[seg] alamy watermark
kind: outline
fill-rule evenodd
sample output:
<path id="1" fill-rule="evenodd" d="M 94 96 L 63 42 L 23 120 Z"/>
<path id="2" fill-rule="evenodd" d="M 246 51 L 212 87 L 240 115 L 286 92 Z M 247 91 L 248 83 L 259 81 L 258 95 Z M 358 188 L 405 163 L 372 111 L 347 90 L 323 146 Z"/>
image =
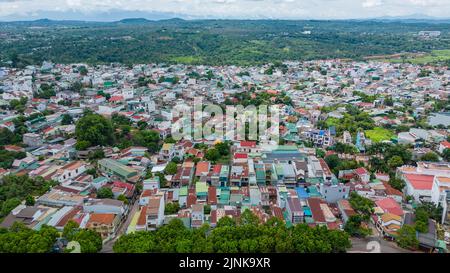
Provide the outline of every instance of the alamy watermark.
<path id="1" fill-rule="evenodd" d="M 259 141 L 261 145 L 278 146 L 279 138 L 280 110 L 279 105 L 260 105 L 257 107 L 254 105 L 249 105 L 245 107 L 242 105 L 225 105 L 225 112 L 221 106 L 213 104 L 203 104 L 203 97 L 195 97 L 192 105 L 184 103 L 176 105 L 172 110 L 172 117 L 175 121 L 172 126 L 171 131 L 172 137 L 176 140 L 186 139 L 197 141 L 205 139 L 210 140 L 226 140 L 235 141 L 248 140 Z"/>

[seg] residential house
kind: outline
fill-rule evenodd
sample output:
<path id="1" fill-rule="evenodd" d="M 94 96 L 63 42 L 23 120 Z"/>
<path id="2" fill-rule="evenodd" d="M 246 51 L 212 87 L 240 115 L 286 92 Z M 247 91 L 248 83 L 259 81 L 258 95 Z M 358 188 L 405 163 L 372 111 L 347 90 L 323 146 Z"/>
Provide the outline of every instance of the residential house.
<path id="1" fill-rule="evenodd" d="M 86 228 L 91 229 L 97 232 L 101 235 L 102 239 L 105 240 L 115 237 L 116 230 L 119 225 L 120 221 L 120 216 L 116 214 L 112 213 L 90 213 L 89 219 L 87 223 Z"/>
<path id="2" fill-rule="evenodd" d="M 203 225 L 205 216 L 204 215 L 204 205 L 202 204 L 193 204 L 191 208 L 191 227 L 194 228 L 198 228 L 202 226 Z"/>

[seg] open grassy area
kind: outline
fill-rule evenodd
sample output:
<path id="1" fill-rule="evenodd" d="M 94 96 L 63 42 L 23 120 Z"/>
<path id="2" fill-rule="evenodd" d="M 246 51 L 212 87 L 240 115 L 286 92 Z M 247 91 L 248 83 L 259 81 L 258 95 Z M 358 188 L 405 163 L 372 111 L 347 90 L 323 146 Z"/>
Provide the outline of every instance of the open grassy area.
<path id="1" fill-rule="evenodd" d="M 450 60 L 450 49 L 446 49 L 448 50 L 434 50 L 430 53 L 425 54 L 421 55 L 406 55 L 402 58 L 398 58 L 386 59 L 384 61 L 392 62 L 394 63 L 398 63 L 407 62 L 415 64 L 425 64 L 439 62 L 444 62 Z"/>
<path id="2" fill-rule="evenodd" d="M 341 120 L 337 118 L 331 117 L 329 117 L 328 119 L 327 117 L 326 124 L 328 127 L 333 126 L 335 126 L 341 122 Z"/>
<path id="3" fill-rule="evenodd" d="M 392 132 L 386 129 L 378 127 L 377 127 L 372 130 L 366 130 L 365 132 L 365 136 L 374 142 L 380 142 L 386 140 L 390 140 L 394 135 Z"/>
<path id="4" fill-rule="evenodd" d="M 193 64 L 200 63 L 202 60 L 202 58 L 194 56 L 181 56 L 179 57 L 175 57 L 171 58 L 172 61 L 178 63 L 189 64 Z"/>

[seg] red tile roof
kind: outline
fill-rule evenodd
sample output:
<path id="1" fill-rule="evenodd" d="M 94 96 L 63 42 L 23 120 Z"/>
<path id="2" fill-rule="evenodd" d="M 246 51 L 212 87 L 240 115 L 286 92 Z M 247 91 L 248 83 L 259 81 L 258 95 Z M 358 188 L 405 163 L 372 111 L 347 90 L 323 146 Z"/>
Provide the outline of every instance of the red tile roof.
<path id="1" fill-rule="evenodd" d="M 211 205 L 216 205 L 217 203 L 217 198 L 216 187 L 212 186 L 211 185 L 208 189 L 208 204 Z"/>
<path id="2" fill-rule="evenodd" d="M 439 143 L 446 148 L 449 148 L 450 150 L 450 142 L 446 141 L 442 141 L 444 142 Z"/>
<path id="3" fill-rule="evenodd" d="M 217 220 L 217 211 L 215 210 L 211 210 L 210 215 L 211 216 L 210 223 L 212 224 L 216 224 Z"/>
<path id="4" fill-rule="evenodd" d="M 210 168 L 210 162 L 206 161 L 202 161 L 197 163 L 195 176 L 199 176 L 204 175 L 208 173 Z"/>
<path id="5" fill-rule="evenodd" d="M 113 186 L 121 188 L 125 188 L 130 191 L 132 191 L 134 187 L 134 185 L 132 185 L 132 184 L 120 181 L 114 181 L 113 184 Z"/>
<path id="6" fill-rule="evenodd" d="M 381 208 L 386 212 L 387 212 L 400 216 L 402 216 L 404 213 L 400 205 L 392 198 L 388 197 L 380 200 L 378 200 L 375 202 L 377 206 Z"/>
<path id="7" fill-rule="evenodd" d="M 108 100 L 111 102 L 118 101 L 122 101 L 123 100 L 123 96 L 113 96 Z"/>
<path id="8" fill-rule="evenodd" d="M 247 147 L 252 148 L 256 147 L 256 141 L 240 141 L 240 146 L 243 147 Z"/>
<path id="9" fill-rule="evenodd" d="M 245 153 L 235 153 L 234 155 L 234 159 L 244 159 L 248 158 L 248 155 Z"/>
<path id="10" fill-rule="evenodd" d="M 433 175 L 413 174 L 405 174 L 405 176 L 407 180 L 415 190 L 431 190 L 433 182 L 434 177 Z"/>
<path id="11" fill-rule="evenodd" d="M 189 208 L 192 206 L 190 205 L 196 204 L 197 200 L 197 198 L 195 194 L 190 193 L 187 198 L 187 208 Z"/>
<path id="12" fill-rule="evenodd" d="M 113 222 L 116 216 L 115 214 L 111 213 L 91 213 L 89 220 L 87 225 L 89 226 L 94 223 L 109 225 L 111 225 Z"/>
<path id="13" fill-rule="evenodd" d="M 147 208 L 145 205 L 142 209 L 138 219 L 137 224 L 139 226 L 145 225 L 147 220 L 146 214 L 147 210 Z"/>
<path id="14" fill-rule="evenodd" d="M 273 206 L 272 209 L 272 215 L 277 218 L 281 220 L 285 220 L 284 219 L 283 215 L 282 210 L 281 208 L 277 206 Z"/>
<path id="15" fill-rule="evenodd" d="M 359 175 L 363 175 L 368 174 L 368 171 L 363 167 L 359 167 L 361 168 L 357 168 L 355 171 L 355 173 Z"/>
<path id="16" fill-rule="evenodd" d="M 386 190 L 385 191 L 387 195 L 393 195 L 402 196 L 402 192 L 392 187 L 388 182 L 382 181 L 383 184 Z"/>
<path id="17" fill-rule="evenodd" d="M 311 210 L 313 218 L 316 221 L 314 222 L 325 223 L 326 221 L 326 220 L 320 205 L 323 201 L 319 198 L 309 198 L 308 200 L 308 204 Z"/>

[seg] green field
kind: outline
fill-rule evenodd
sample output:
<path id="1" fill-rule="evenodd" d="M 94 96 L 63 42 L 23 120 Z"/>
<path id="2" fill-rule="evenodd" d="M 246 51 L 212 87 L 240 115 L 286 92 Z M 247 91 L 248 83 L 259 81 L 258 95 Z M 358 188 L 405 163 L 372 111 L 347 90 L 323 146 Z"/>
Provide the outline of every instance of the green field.
<path id="1" fill-rule="evenodd" d="M 446 49 L 448 50 L 433 50 L 431 53 L 425 54 L 421 56 L 416 56 L 410 55 L 405 58 L 400 58 L 387 59 L 383 60 L 386 61 L 396 63 L 408 62 L 414 64 L 424 64 L 450 61 L 450 49 Z"/>
<path id="2" fill-rule="evenodd" d="M 179 57 L 175 57 L 171 58 L 171 61 L 178 63 L 189 64 L 194 64 L 201 63 L 202 59 L 201 57 L 191 56 L 181 56 Z"/>
<path id="3" fill-rule="evenodd" d="M 372 130 L 366 130 L 365 132 L 365 136 L 374 142 L 380 142 L 386 140 L 391 140 L 391 139 L 394 135 L 392 132 L 386 129 L 378 127 L 377 127 Z"/>
<path id="4" fill-rule="evenodd" d="M 341 119 L 330 117 L 328 119 L 327 117 L 326 124 L 329 127 L 333 126 L 337 126 L 338 124 L 342 122 L 342 121 L 339 120 Z"/>

